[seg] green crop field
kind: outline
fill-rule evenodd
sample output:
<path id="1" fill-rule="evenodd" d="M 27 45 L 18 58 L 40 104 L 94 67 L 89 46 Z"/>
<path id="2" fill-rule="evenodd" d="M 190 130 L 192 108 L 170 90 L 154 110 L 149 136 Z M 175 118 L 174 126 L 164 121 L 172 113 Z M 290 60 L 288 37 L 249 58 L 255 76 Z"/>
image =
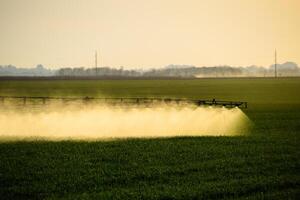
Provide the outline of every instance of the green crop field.
<path id="1" fill-rule="evenodd" d="M 250 134 L 246 136 L 222 137 L 184 137 L 145 139 L 133 139 L 89 142 L 83 141 L 62 141 L 58 142 L 48 141 L 0 141 L 0 199 L 297 199 L 300 195 L 300 78 L 285 78 L 273 79 L 253 78 L 244 79 L 208 79 L 186 80 L 31 80 L 0 80 L 0 95 L 37 96 L 65 96 L 130 97 L 171 97 L 247 101 L 250 107 L 244 111 L 254 124 Z"/>

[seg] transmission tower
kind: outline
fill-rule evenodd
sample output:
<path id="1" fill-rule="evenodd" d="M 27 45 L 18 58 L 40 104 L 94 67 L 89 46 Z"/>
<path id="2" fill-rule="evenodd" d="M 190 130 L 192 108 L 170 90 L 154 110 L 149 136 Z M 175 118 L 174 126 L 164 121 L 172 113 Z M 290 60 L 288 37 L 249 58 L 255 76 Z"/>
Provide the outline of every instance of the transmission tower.
<path id="1" fill-rule="evenodd" d="M 275 67 L 274 71 L 275 75 L 274 73 L 276 79 L 277 77 L 277 52 L 275 48 L 275 64 L 274 69 Z"/>
<path id="2" fill-rule="evenodd" d="M 95 65 L 96 77 L 98 74 L 97 61 L 97 51 L 95 51 Z"/>

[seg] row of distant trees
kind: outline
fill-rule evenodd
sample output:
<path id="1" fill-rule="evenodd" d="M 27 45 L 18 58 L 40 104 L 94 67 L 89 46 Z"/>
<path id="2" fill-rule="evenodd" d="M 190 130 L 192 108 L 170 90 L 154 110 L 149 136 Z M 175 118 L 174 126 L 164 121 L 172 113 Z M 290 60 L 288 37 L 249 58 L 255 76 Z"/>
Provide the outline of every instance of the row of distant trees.
<path id="1" fill-rule="evenodd" d="M 98 68 L 86 68 L 82 67 L 74 68 L 61 68 L 57 70 L 53 70 L 45 68 L 41 65 L 38 65 L 34 68 L 18 68 L 11 65 L 5 66 L 0 66 L 0 76 L 58 76 L 63 77 L 96 76 L 107 76 L 130 77 L 267 77 L 274 76 L 274 71 L 275 66 L 273 65 L 267 68 L 258 66 L 239 67 L 225 66 L 201 67 L 192 66 L 188 65 L 169 65 L 163 68 L 145 70 L 139 69 L 138 70 L 119 68 L 102 67 Z M 296 63 L 292 62 L 288 62 L 277 65 L 277 76 L 300 76 L 300 69 Z"/>
<path id="2" fill-rule="evenodd" d="M 133 77 L 142 76 L 142 73 L 138 71 L 134 70 L 124 70 L 121 68 L 119 69 L 106 67 L 94 68 L 88 68 L 80 67 L 78 68 L 63 68 L 59 69 L 56 73 L 57 76 L 130 76 L 128 77 L 132 76 Z"/>
<path id="3" fill-rule="evenodd" d="M 56 70 L 53 70 L 45 68 L 43 65 L 39 64 L 34 68 L 26 68 L 18 67 L 11 65 L 0 66 L 0 76 L 52 76 L 56 75 Z"/>
<path id="4" fill-rule="evenodd" d="M 267 77 L 274 76 L 274 65 L 272 65 L 268 68 L 256 66 L 242 67 L 223 66 L 205 67 L 200 67 L 185 65 L 169 65 L 163 68 L 146 70 L 125 70 L 122 68 L 119 69 L 106 67 L 96 68 L 62 68 L 57 71 L 56 75 L 59 76 L 113 76 L 136 77 Z M 300 69 L 296 63 L 290 62 L 285 63 L 277 65 L 277 76 L 300 76 Z"/>

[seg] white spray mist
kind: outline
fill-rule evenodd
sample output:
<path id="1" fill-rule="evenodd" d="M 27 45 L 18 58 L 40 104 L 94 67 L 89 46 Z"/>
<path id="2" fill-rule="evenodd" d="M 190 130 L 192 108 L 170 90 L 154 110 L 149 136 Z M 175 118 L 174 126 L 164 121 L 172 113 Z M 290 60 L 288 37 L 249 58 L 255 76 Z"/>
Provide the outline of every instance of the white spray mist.
<path id="1" fill-rule="evenodd" d="M 157 105 L 149 108 L 143 107 L 126 107 L 124 108 L 106 105 L 72 106 L 61 106 L 55 105 L 38 111 L 18 111 L 14 109 L 10 109 L 0 113 L 0 139 L 4 140 L 8 138 L 15 140 L 41 138 L 52 140 L 76 139 L 87 140 L 117 138 L 142 137 L 161 137 L 184 136 L 231 136 L 243 134 L 251 122 L 244 113 L 238 108 L 229 109 L 225 108 L 185 106 Z"/>

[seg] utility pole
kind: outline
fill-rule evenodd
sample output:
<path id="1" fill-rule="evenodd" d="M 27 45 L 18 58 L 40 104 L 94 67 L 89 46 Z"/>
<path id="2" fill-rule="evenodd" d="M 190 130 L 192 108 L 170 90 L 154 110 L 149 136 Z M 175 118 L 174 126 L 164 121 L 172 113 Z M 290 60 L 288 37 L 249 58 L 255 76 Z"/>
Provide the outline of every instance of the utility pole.
<path id="1" fill-rule="evenodd" d="M 97 61 L 97 51 L 95 51 L 95 65 L 96 77 L 98 74 Z"/>
<path id="2" fill-rule="evenodd" d="M 274 65 L 275 70 L 274 72 L 275 74 L 274 73 L 276 79 L 277 77 L 277 52 L 275 48 L 275 67 Z"/>

